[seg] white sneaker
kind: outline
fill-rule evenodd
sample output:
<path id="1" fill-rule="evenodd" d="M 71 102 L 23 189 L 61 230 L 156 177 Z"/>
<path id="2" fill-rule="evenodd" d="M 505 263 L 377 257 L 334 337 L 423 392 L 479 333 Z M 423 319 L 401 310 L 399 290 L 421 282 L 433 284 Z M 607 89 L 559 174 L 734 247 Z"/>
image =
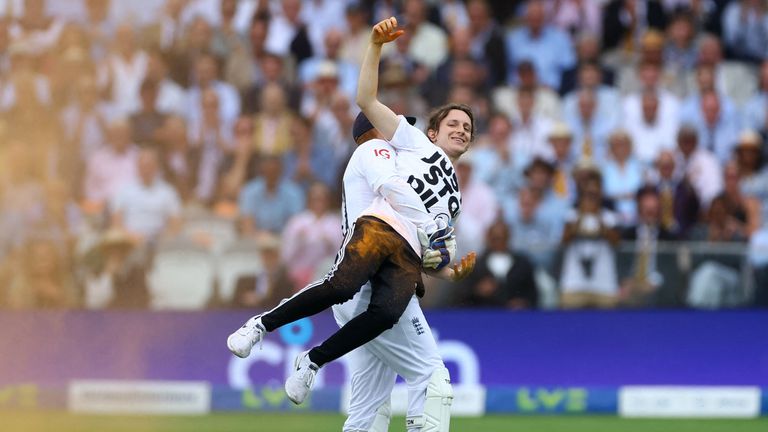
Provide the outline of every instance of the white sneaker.
<path id="1" fill-rule="evenodd" d="M 286 394 L 291 401 L 296 404 L 300 404 L 304 401 L 314 385 L 315 377 L 319 368 L 317 365 L 310 361 L 307 351 L 297 356 L 295 360 L 293 372 L 286 382 L 285 385 Z"/>
<path id="2" fill-rule="evenodd" d="M 227 347 L 233 354 L 241 358 L 247 358 L 249 355 L 253 346 L 261 341 L 266 333 L 266 329 L 261 322 L 261 315 L 251 318 L 241 327 L 227 338 Z"/>

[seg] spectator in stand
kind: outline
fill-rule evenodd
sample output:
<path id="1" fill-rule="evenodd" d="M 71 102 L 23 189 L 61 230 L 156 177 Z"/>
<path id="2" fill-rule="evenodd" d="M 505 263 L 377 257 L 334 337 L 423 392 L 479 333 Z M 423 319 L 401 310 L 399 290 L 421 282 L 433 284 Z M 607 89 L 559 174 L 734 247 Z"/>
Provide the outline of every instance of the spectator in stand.
<path id="1" fill-rule="evenodd" d="M 7 293 L 6 304 L 13 309 L 61 309 L 77 307 L 79 303 L 70 265 L 67 258 L 60 250 L 54 241 L 44 238 L 30 239 L 18 256 L 14 266 L 14 270 Z"/>
<path id="2" fill-rule="evenodd" d="M 234 142 L 233 151 L 225 157 L 219 177 L 216 196 L 214 200 L 213 209 L 215 213 L 230 219 L 237 215 L 237 195 L 243 184 L 249 179 L 255 177 L 258 169 L 258 155 L 254 152 L 253 141 L 253 121 L 251 117 L 241 116 L 234 125 Z"/>
<path id="3" fill-rule="evenodd" d="M 165 114 L 173 114 L 183 116 L 187 114 L 188 108 L 186 91 L 178 84 L 168 77 L 168 68 L 165 60 L 160 51 L 150 51 L 147 67 L 146 79 L 155 83 L 158 87 L 155 108 L 158 112 Z"/>
<path id="4" fill-rule="evenodd" d="M 720 39 L 716 35 L 706 34 L 700 38 L 698 46 L 698 64 L 712 67 L 715 71 L 715 86 L 717 91 L 728 96 L 735 104 L 740 105 L 750 98 L 756 92 L 757 82 L 754 72 L 743 63 L 728 61 L 724 61 Z M 686 80 L 690 94 L 695 91 L 696 81 L 695 71 L 690 71 Z"/>
<path id="5" fill-rule="evenodd" d="M 742 191 L 740 185 L 740 178 L 738 164 L 734 161 L 729 161 L 725 166 L 723 170 L 723 178 L 725 201 L 729 214 L 741 224 L 746 238 L 759 229 L 762 223 L 761 218 L 761 203 L 755 196 L 746 196 Z"/>
<path id="6" fill-rule="evenodd" d="M 283 228 L 284 222 L 297 213 L 304 209 L 305 199 L 300 187 L 293 182 L 282 177 L 283 164 L 280 158 L 276 156 L 263 156 L 260 163 L 260 176 L 246 183 L 239 194 L 239 204 L 242 232 L 247 235 L 262 237 L 267 233 L 278 234 Z"/>
<path id="7" fill-rule="evenodd" d="M 700 200 L 689 180 L 676 170 L 676 161 L 674 153 L 670 151 L 662 151 L 657 158 L 654 165 L 654 171 L 650 176 L 648 183 L 656 187 L 660 197 L 661 224 L 665 229 L 675 233 L 680 238 L 687 238 L 690 230 L 699 220 Z"/>
<path id="8" fill-rule="evenodd" d="M 58 110 L 76 97 L 77 88 L 71 85 L 85 75 L 91 76 L 95 74 L 97 69 L 95 61 L 89 56 L 87 39 L 84 32 L 74 24 L 67 24 L 56 48 L 46 56 L 49 70 L 56 73 L 48 73 L 52 105 Z"/>
<path id="9" fill-rule="evenodd" d="M 609 138 L 609 155 L 602 167 L 603 177 L 603 187 L 606 196 L 614 201 L 619 225 L 625 226 L 633 224 L 637 215 L 636 193 L 643 183 L 643 167 L 639 161 L 632 156 L 632 142 L 630 137 L 624 130 L 618 130 L 613 132 Z"/>
<path id="10" fill-rule="evenodd" d="M 62 179 L 49 179 L 44 185 L 44 199 L 42 203 L 41 220 L 33 227 L 36 232 L 44 232 L 47 237 L 57 243 L 63 250 L 70 251 L 76 244 L 78 237 L 83 234 L 85 226 L 81 211 L 71 192 L 69 183 Z"/>
<path id="11" fill-rule="evenodd" d="M 305 59 L 310 58 L 313 54 L 313 47 L 310 38 L 309 32 L 302 11 L 303 4 L 301 0 L 282 0 L 279 13 L 272 17 L 269 23 L 268 35 L 265 44 L 267 51 L 283 56 L 292 56 L 296 64 L 300 64 Z"/>
<path id="12" fill-rule="evenodd" d="M 212 52 L 219 58 L 227 58 L 235 52 L 247 50 L 247 44 L 246 40 L 236 27 L 235 18 L 240 3 L 236 0 L 221 0 L 219 3 L 219 9 L 221 18 L 221 22 L 214 28 L 212 39 Z"/>
<path id="13" fill-rule="evenodd" d="M 196 123 L 194 117 L 190 124 L 188 130 L 192 146 L 199 154 L 199 164 L 195 197 L 201 203 L 210 204 L 214 194 L 219 170 L 225 158 L 232 150 L 232 124 L 222 118 L 218 95 L 214 89 L 210 88 L 203 91 L 201 98 L 202 112 L 201 117 Z"/>
<path id="14" fill-rule="evenodd" d="M 93 76 L 83 76 L 75 83 L 69 84 L 77 87 L 77 98 L 61 112 L 61 123 L 64 134 L 66 148 L 77 155 L 79 160 L 85 161 L 91 155 L 103 146 L 106 139 L 107 124 L 110 117 L 110 110 L 106 103 L 100 100 L 97 86 Z"/>
<path id="15" fill-rule="evenodd" d="M 164 53 L 168 53 L 174 50 L 183 43 L 184 30 L 184 26 L 182 22 L 182 15 L 187 4 L 187 0 L 166 0 L 164 5 L 162 14 L 153 22 L 144 27 L 141 32 L 142 45 L 148 50 L 158 51 Z"/>
<path id="16" fill-rule="evenodd" d="M 275 83 L 269 83 L 262 89 L 263 107 L 253 118 L 254 133 L 253 138 L 253 148 L 255 153 L 259 155 L 274 155 L 281 156 L 293 148 L 293 144 L 290 130 L 295 116 L 288 108 L 286 102 L 286 96 L 281 86 Z"/>
<path id="17" fill-rule="evenodd" d="M 768 59 L 761 63 L 759 71 L 759 86 L 756 93 L 750 97 L 743 108 L 742 114 L 744 127 L 758 131 L 764 138 L 768 137 Z"/>
<path id="18" fill-rule="evenodd" d="M 548 138 L 550 149 L 552 156 L 551 160 L 554 166 L 553 187 L 554 194 L 560 199 L 565 201 L 572 202 L 576 197 L 576 188 L 571 175 L 575 167 L 577 160 L 572 151 L 572 133 L 566 124 L 562 123 L 556 123 L 549 131 Z"/>
<path id="19" fill-rule="evenodd" d="M 518 116 L 512 117 L 514 134 L 514 147 L 519 155 L 530 160 L 537 156 L 544 155 L 548 155 L 547 136 L 552 125 L 552 120 L 540 115 L 535 112 L 535 95 L 531 89 L 519 88 L 516 99 Z"/>
<path id="20" fill-rule="evenodd" d="M 492 189 L 481 181 L 475 178 L 474 171 L 474 153 L 466 154 L 456 163 L 455 168 L 459 183 L 459 188 L 462 192 L 462 216 L 456 223 L 457 240 L 458 248 L 457 256 L 463 256 L 471 252 L 483 250 L 485 246 L 484 241 L 485 233 L 494 220 L 498 219 L 500 210 L 497 198 Z"/>
<path id="21" fill-rule="evenodd" d="M 745 222 L 742 218 L 743 214 L 733 213 L 728 204 L 725 193 L 714 198 L 707 212 L 705 223 L 699 225 L 691 234 L 692 240 L 710 242 L 709 251 L 703 253 L 694 261 L 695 269 L 691 275 L 686 298 L 686 304 L 692 308 L 709 309 L 739 306 L 743 305 L 747 300 L 747 295 L 740 283 L 740 272 L 741 258 L 733 255 L 718 256 L 716 249 L 716 243 L 744 244 L 747 240 Z"/>
<path id="22" fill-rule="evenodd" d="M 347 30 L 342 44 L 340 57 L 345 61 L 354 65 L 359 68 L 362 63 L 367 46 L 370 34 L 369 19 L 369 14 L 368 10 L 357 2 L 352 2 L 347 5 L 346 12 L 346 18 Z"/>
<path id="23" fill-rule="evenodd" d="M 529 90 L 533 92 L 535 101 L 534 102 L 535 111 L 537 115 L 555 120 L 561 119 L 561 109 L 559 95 L 551 88 L 540 84 L 534 64 L 528 60 L 522 60 L 517 65 L 517 88 Z M 499 109 L 507 113 L 510 117 L 515 118 L 519 116 L 516 105 L 514 102 L 517 98 L 517 92 L 516 87 L 509 86 L 505 86 L 496 89 L 493 93 L 494 104 Z"/>
<path id="24" fill-rule="evenodd" d="M 233 84 L 247 95 L 254 92 L 254 88 L 261 86 L 267 78 L 265 77 L 262 63 L 268 54 L 275 56 L 283 61 L 290 61 L 290 58 L 267 51 L 266 44 L 269 30 L 270 20 L 270 14 L 258 12 L 251 20 L 248 31 L 248 49 L 235 51 L 232 55 L 225 59 L 224 68 L 223 67 L 225 81 Z M 245 107 L 244 112 L 252 112 L 257 108 L 244 96 L 243 102 Z M 280 78 L 285 79 L 287 75 Z"/>
<path id="25" fill-rule="evenodd" d="M 136 170 L 138 151 L 135 144 L 131 142 L 130 127 L 126 119 L 115 119 L 108 125 L 108 145 L 104 146 L 91 154 L 86 166 L 84 189 L 85 199 L 100 208 L 115 196 L 122 187 L 136 179 Z"/>
<path id="26" fill-rule="evenodd" d="M 181 204 L 180 199 L 174 188 L 163 180 L 160 176 L 160 169 L 157 151 L 150 149 L 142 149 L 137 159 L 137 166 L 138 178 L 122 187 L 111 202 L 112 218 L 111 224 L 113 228 L 125 230 L 139 244 L 147 245 L 155 242 L 162 237 L 175 235 L 181 227 Z"/>
<path id="27" fill-rule="evenodd" d="M 682 122 L 693 122 L 700 116 L 702 95 L 711 92 L 715 92 L 721 102 L 723 113 L 728 117 L 734 117 L 738 115 L 737 109 L 733 101 L 726 95 L 717 89 L 715 81 L 715 71 L 713 66 L 702 64 L 696 67 L 696 88 L 684 99 L 681 107 L 680 116 Z"/>
<path id="28" fill-rule="evenodd" d="M 243 109 L 242 114 L 252 115 L 266 108 L 262 100 L 264 89 L 271 84 L 277 84 L 282 88 L 286 98 L 286 102 L 288 107 L 291 111 L 298 112 L 301 101 L 301 87 L 290 80 L 285 65 L 285 59 L 279 56 L 269 53 L 264 53 L 260 62 L 262 75 L 262 79 L 249 87 L 245 92 L 243 98 Z"/>
<path id="29" fill-rule="evenodd" d="M 634 143 L 638 143 L 633 149 L 634 156 L 642 163 L 648 165 L 664 150 L 669 150 L 674 147 L 675 137 L 678 126 L 678 119 L 665 117 L 660 105 L 660 99 L 656 92 L 650 91 L 643 91 L 640 101 L 641 105 L 641 111 L 635 115 L 633 108 L 630 114 L 625 117 L 624 124 Z"/>
<path id="30" fill-rule="evenodd" d="M 198 16 L 187 25 L 183 34 L 183 39 L 173 47 L 172 51 L 166 53 L 170 70 L 170 75 L 172 79 L 184 87 L 194 86 L 197 72 L 196 64 L 199 57 L 205 55 L 212 55 L 212 40 L 213 34 L 211 26 L 203 16 Z"/>
<path id="31" fill-rule="evenodd" d="M 734 158 L 738 170 L 740 189 L 744 196 L 755 200 L 761 204 L 761 209 L 758 221 L 768 221 L 768 168 L 765 164 L 764 142 L 761 136 L 750 130 L 745 130 L 740 136 L 736 145 Z"/>
<path id="32" fill-rule="evenodd" d="M 335 91 L 326 102 L 325 98 L 318 100 L 324 104 L 319 106 L 314 119 L 312 136 L 313 146 L 318 147 L 317 151 L 328 152 L 330 164 L 325 168 L 330 172 L 320 173 L 324 182 L 335 185 L 338 180 L 337 174 L 341 167 L 348 159 L 355 146 L 349 134 L 354 120 L 349 98 L 342 91 Z"/>
<path id="33" fill-rule="evenodd" d="M 99 85 L 110 93 L 110 101 L 113 105 L 114 110 L 122 116 L 127 116 L 135 107 L 140 106 L 139 97 L 139 90 L 146 75 L 148 63 L 148 54 L 138 46 L 134 29 L 131 24 L 122 24 L 116 27 L 114 45 L 99 73 Z"/>
<path id="34" fill-rule="evenodd" d="M 110 229 L 102 235 L 93 249 L 86 254 L 85 261 L 88 272 L 85 277 L 83 306 L 88 309 L 103 309 L 146 308 L 149 304 L 149 295 L 145 268 L 133 253 L 136 247 L 135 240 L 127 232 L 117 229 Z"/>
<path id="35" fill-rule="evenodd" d="M 35 53 L 43 53 L 53 48 L 57 43 L 61 33 L 66 23 L 62 18 L 49 14 L 44 0 L 24 0 L 23 14 L 16 19 L 11 28 L 14 39 L 25 44 Z"/>
<path id="36" fill-rule="evenodd" d="M 536 309 L 538 302 L 538 294 L 537 287 L 534 277 L 534 267 L 531 261 L 523 254 L 510 250 L 510 230 L 502 221 L 496 221 L 486 230 L 486 242 L 487 246 L 482 254 L 478 259 L 474 272 L 460 285 L 459 294 L 454 302 L 456 306 L 485 307 L 492 307 L 514 309 Z"/>
<path id="37" fill-rule="evenodd" d="M 698 147 L 698 134 L 695 128 L 684 124 L 679 130 L 677 136 L 677 152 L 675 165 L 678 171 L 677 176 L 686 178 L 692 185 L 703 206 L 707 207 L 713 198 L 721 192 L 723 187 L 723 177 L 720 162 L 712 152 Z"/>
<path id="38" fill-rule="evenodd" d="M 559 89 L 561 76 L 563 72 L 574 66 L 576 60 L 571 41 L 568 34 L 547 22 L 545 4 L 540 0 L 529 0 L 525 6 L 524 24 L 521 28 L 509 32 L 506 37 L 506 45 L 509 70 L 508 83 L 517 84 L 519 80 L 511 73 L 522 60 L 529 60 L 534 64 L 538 76 L 542 84 L 554 90 Z"/>
<path id="39" fill-rule="evenodd" d="M 669 254 L 658 252 L 658 242 L 667 242 L 676 240 L 675 235 L 660 224 L 660 198 L 656 189 L 650 185 L 638 189 L 636 196 L 636 204 L 638 217 L 637 223 L 624 229 L 621 234 L 622 240 L 634 242 L 634 252 L 631 257 L 627 272 L 623 276 L 620 291 L 620 300 L 623 305 L 633 307 L 658 305 L 661 301 L 659 289 L 665 285 L 669 286 L 669 280 L 665 280 L 665 276 L 675 273 L 674 261 Z"/>
<path id="40" fill-rule="evenodd" d="M 449 51 L 446 57 L 428 77 L 422 86 L 422 93 L 432 107 L 443 104 L 447 98 L 445 88 L 454 84 L 478 86 L 478 81 L 483 81 L 484 70 L 481 71 L 482 58 L 473 57 L 470 53 L 470 32 L 466 29 L 460 29 L 450 34 Z M 454 75 L 458 80 L 454 80 Z"/>
<path id="41" fill-rule="evenodd" d="M 169 184 L 173 186 L 181 201 L 185 203 L 193 199 L 199 173 L 200 163 L 200 147 L 194 147 L 190 144 L 185 120 L 178 116 L 170 116 L 165 119 L 161 132 L 162 142 L 159 153 L 160 165 L 163 177 Z"/>
<path id="42" fill-rule="evenodd" d="M 345 8 L 348 1 L 324 0 L 314 0 L 302 3 L 301 12 L 302 19 L 306 23 L 313 23 L 307 29 L 309 39 L 311 43 L 313 55 L 320 56 L 329 54 L 324 51 L 326 46 L 324 42 L 324 37 L 330 32 L 338 32 L 342 34 L 347 33 L 347 28 L 345 18 Z"/>
<path id="43" fill-rule="evenodd" d="M 696 35 L 697 31 L 696 26 L 695 19 L 691 11 L 683 10 L 672 15 L 666 31 L 667 35 L 663 54 L 665 67 L 671 71 L 682 77 L 688 72 L 692 71 L 696 67 L 698 54 L 697 52 Z"/>
<path id="44" fill-rule="evenodd" d="M 626 56 L 636 52 L 643 34 L 650 28 L 662 30 L 666 27 L 666 16 L 661 2 L 656 0 L 645 1 L 635 0 L 611 0 L 605 7 L 603 11 L 602 31 L 603 39 L 602 46 L 605 51 L 615 50 L 622 56 Z"/>
<path id="45" fill-rule="evenodd" d="M 45 197 L 44 188 L 37 170 L 39 164 L 36 159 L 29 143 L 13 139 L 4 145 L 4 152 L 2 160 L 2 183 L 0 183 L 0 234 L 0 258 L 4 257 L 13 250 L 23 245 L 26 241 L 35 231 L 34 226 L 42 222 Z"/>
<path id="46" fill-rule="evenodd" d="M 232 85 L 220 80 L 219 77 L 218 64 L 216 58 L 208 54 L 204 54 L 199 56 L 195 62 L 195 70 L 196 84 L 189 89 L 188 94 L 188 105 L 190 110 L 187 117 L 192 121 L 200 119 L 202 115 L 201 104 L 202 93 L 208 89 L 212 89 L 218 97 L 219 103 L 219 116 L 226 125 L 231 125 L 240 113 L 240 97 L 238 92 Z"/>
<path id="47" fill-rule="evenodd" d="M 279 238 L 273 235 L 266 235 L 260 242 L 261 259 L 263 267 L 262 272 L 256 275 L 248 275 L 239 277 L 237 281 L 234 295 L 231 303 L 231 307 L 254 309 L 254 308 L 269 309 L 277 306 L 282 299 L 290 297 L 293 293 L 291 289 L 292 284 L 289 278 L 286 266 L 281 263 L 281 243 Z"/>
<path id="48" fill-rule="evenodd" d="M 103 60 L 107 55 L 109 43 L 114 38 L 115 26 L 109 15 L 111 3 L 110 1 L 96 0 L 85 0 L 85 13 L 79 23 L 79 27 L 83 30 L 88 41 L 90 57 L 97 62 Z"/>
<path id="49" fill-rule="evenodd" d="M 444 31 L 439 27 L 427 21 L 427 17 L 428 7 L 425 0 L 405 0 L 403 7 L 403 15 L 406 27 L 406 31 L 412 34 L 408 50 L 409 56 L 418 63 L 426 67 L 430 70 L 434 70 L 448 55 L 448 38 Z"/>
<path id="50" fill-rule="evenodd" d="M 301 115 L 314 120 L 325 111 L 327 111 L 333 95 L 340 90 L 338 70 L 334 62 L 323 62 L 318 68 L 317 74 L 314 81 L 305 89 L 302 100 L 300 110 Z"/>
<path id="51" fill-rule="evenodd" d="M 574 145 L 572 146 L 574 157 L 579 158 L 591 158 L 598 164 L 605 160 L 608 155 L 608 141 L 610 133 L 617 128 L 617 115 L 606 116 L 600 115 L 600 111 L 606 111 L 608 107 L 603 104 L 599 107 L 599 93 L 589 88 L 583 88 L 573 93 L 575 105 L 566 105 L 565 120 L 572 132 Z M 566 99 L 567 104 L 571 101 Z"/>
<path id="52" fill-rule="evenodd" d="M 584 32 L 577 35 L 575 39 L 575 46 L 577 61 L 575 65 L 563 72 L 559 92 L 562 97 L 579 87 L 583 87 L 581 75 L 581 68 L 586 64 L 590 64 L 597 68 L 597 76 L 598 78 L 593 86 L 614 86 L 615 73 L 613 69 L 601 63 L 600 54 L 600 41 L 597 35 L 588 32 Z"/>
<path id="53" fill-rule="evenodd" d="M 281 252 L 282 263 L 289 269 L 288 274 L 292 282 L 293 291 L 300 289 L 312 281 L 319 265 L 327 263 L 335 254 L 343 238 L 341 231 L 341 219 L 337 212 L 331 210 L 331 196 L 329 188 L 321 183 L 313 183 L 307 194 L 306 209 L 287 220 L 282 235 L 282 242 L 283 248 Z"/>
<path id="54" fill-rule="evenodd" d="M 434 7 L 438 10 L 432 15 L 436 14 L 440 17 L 437 20 L 439 25 L 450 33 L 452 33 L 458 30 L 467 28 L 469 24 L 469 19 L 467 10 L 463 0 L 445 0 Z"/>
<path id="55" fill-rule="evenodd" d="M 504 220 L 515 234 L 510 240 L 509 247 L 514 251 L 527 254 L 537 267 L 544 269 L 550 273 L 553 269 L 555 257 L 562 235 L 562 229 L 563 221 L 548 214 L 541 204 L 541 198 L 535 190 L 529 187 L 521 188 L 516 197 L 505 197 L 503 203 Z M 546 168 L 534 168 L 530 171 Z M 531 176 L 537 176 L 534 172 Z"/>
<path id="56" fill-rule="evenodd" d="M 701 94 L 699 110 L 690 117 L 683 119 L 696 127 L 703 148 L 714 153 L 721 163 L 725 163 L 730 159 L 734 145 L 738 139 L 739 129 L 739 121 L 735 111 L 727 111 L 719 95 L 714 91 L 710 90 Z"/>
<path id="57" fill-rule="evenodd" d="M 474 176 L 479 180 L 487 184 L 493 189 L 497 196 L 502 197 L 517 191 L 523 185 L 523 171 L 530 161 L 523 155 L 516 151 L 514 147 L 512 123 L 507 115 L 499 111 L 490 116 L 488 133 L 481 137 L 473 148 L 473 168 Z"/>
<path id="58" fill-rule="evenodd" d="M 343 91 L 351 98 L 355 95 L 357 87 L 359 66 L 347 62 L 341 58 L 341 51 L 344 35 L 341 31 L 335 29 L 331 29 L 324 35 L 324 55 L 316 55 L 303 61 L 299 66 L 298 71 L 299 82 L 304 85 L 314 82 L 318 74 L 320 68 L 324 63 L 331 62 L 335 64 L 338 75 L 339 83 L 339 88 Z"/>
<path id="59" fill-rule="evenodd" d="M 36 58 L 29 47 L 19 43 L 15 44 L 9 47 L 12 69 L 4 80 L 3 87 L 0 91 L 0 113 L 5 114 L 8 124 L 9 132 L 27 141 L 34 142 L 38 141 L 46 129 L 38 127 L 42 124 L 53 124 L 52 97 L 50 81 L 38 68 Z"/>
<path id="60" fill-rule="evenodd" d="M 600 34 L 602 16 L 601 3 L 578 0 L 562 0 L 555 3 L 551 12 L 553 17 L 553 24 L 565 31 L 573 35 L 580 31 L 587 31 L 594 34 Z"/>
<path id="61" fill-rule="evenodd" d="M 132 133 L 132 141 L 142 146 L 158 147 L 160 139 L 159 132 L 166 119 L 166 114 L 159 112 L 156 108 L 159 89 L 157 83 L 145 79 L 141 86 L 140 90 L 141 108 L 132 114 L 129 119 Z"/>
<path id="62" fill-rule="evenodd" d="M 587 61 L 580 64 L 578 71 L 578 81 L 576 89 L 566 95 L 563 101 L 563 112 L 566 119 L 577 117 L 577 112 L 581 109 L 579 106 L 579 90 L 589 90 L 595 92 L 595 111 L 593 114 L 597 123 L 603 126 L 596 128 L 599 130 L 606 130 L 606 135 L 618 125 L 622 114 L 621 111 L 615 108 L 621 104 L 621 100 L 619 92 L 613 87 L 605 83 L 603 72 L 600 65 L 597 62 Z M 596 129 L 593 133 L 597 133 Z"/>
<path id="63" fill-rule="evenodd" d="M 4 79 L 11 70 L 11 57 L 9 49 L 11 45 L 10 24 L 9 19 L 0 19 L 0 79 Z"/>
<path id="64" fill-rule="evenodd" d="M 755 63 L 761 63 L 766 57 L 766 46 L 768 46 L 768 15 L 765 2 L 758 0 L 740 0 L 731 2 L 726 8 L 723 15 L 723 40 L 726 48 L 733 57 L 739 60 Z"/>
<path id="65" fill-rule="evenodd" d="M 497 22 L 491 14 L 488 0 L 468 0 L 467 5 L 467 11 L 469 19 L 469 29 L 471 38 L 470 45 L 470 52 L 473 58 L 482 59 L 486 62 L 488 85 L 493 88 L 506 82 L 507 78 L 507 66 L 506 51 L 503 33 Z"/>
<path id="66" fill-rule="evenodd" d="M 306 193 L 313 184 L 320 181 L 320 176 L 326 171 L 333 171 L 326 168 L 333 165 L 333 153 L 331 149 L 323 150 L 322 146 L 316 145 L 312 135 L 312 124 L 306 118 L 296 117 L 291 124 L 290 129 L 293 148 L 283 154 L 283 176 L 301 187 Z M 329 188 L 333 185 L 325 183 Z M 334 181 L 336 176 L 334 172 Z"/>
<path id="67" fill-rule="evenodd" d="M 600 174 L 595 171 L 584 180 L 584 186 L 574 208 L 567 214 L 562 243 L 564 248 L 563 263 L 560 281 L 561 294 L 561 306 L 567 309 L 591 307 L 610 308 L 617 306 L 618 296 L 618 286 L 614 247 L 619 239 L 619 233 L 616 229 L 617 219 L 614 213 L 602 207 L 602 182 Z"/>

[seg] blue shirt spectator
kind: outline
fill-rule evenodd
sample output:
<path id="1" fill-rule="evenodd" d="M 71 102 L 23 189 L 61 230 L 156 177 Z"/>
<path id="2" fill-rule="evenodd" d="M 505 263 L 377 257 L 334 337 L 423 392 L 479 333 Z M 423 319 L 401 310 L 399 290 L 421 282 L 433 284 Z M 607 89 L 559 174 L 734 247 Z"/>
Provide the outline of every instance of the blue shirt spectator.
<path id="1" fill-rule="evenodd" d="M 637 208 L 635 194 L 642 185 L 644 166 L 632 156 L 632 144 L 629 136 L 625 132 L 617 131 L 610 136 L 610 152 L 609 156 L 602 165 L 602 174 L 603 187 L 605 196 L 613 200 L 619 219 L 619 224 L 628 226 L 634 223 L 637 215 Z"/>
<path id="2" fill-rule="evenodd" d="M 760 1 L 747 1 L 743 0 L 730 3 L 726 8 L 723 14 L 723 36 L 724 44 L 735 57 L 741 60 L 758 62 L 765 58 L 768 47 L 768 14 L 765 13 Z"/>
<path id="3" fill-rule="evenodd" d="M 530 60 L 534 65 L 541 83 L 553 89 L 559 89 L 562 72 L 573 66 L 576 60 L 572 44 L 568 34 L 553 26 L 546 24 L 544 5 L 536 0 L 527 4 L 525 19 L 525 26 L 508 33 L 506 37 L 506 45 L 509 63 L 508 78 L 509 83 L 515 83 L 516 77 L 516 65 L 523 60 Z"/>
<path id="4" fill-rule="evenodd" d="M 252 234 L 258 231 L 267 231 L 277 234 L 281 232 L 287 220 L 291 217 L 304 209 L 305 201 L 304 194 L 299 186 L 290 180 L 281 179 L 282 171 L 282 163 L 280 158 L 275 156 L 266 156 L 260 163 L 262 177 L 257 178 L 247 183 L 240 192 L 239 201 L 239 207 L 243 225 L 243 231 L 247 234 Z"/>
<path id="5" fill-rule="evenodd" d="M 760 131 L 764 133 L 768 127 L 768 60 L 762 63 L 759 72 L 759 90 L 744 105 L 742 114 L 743 128 Z"/>
<path id="6" fill-rule="evenodd" d="M 502 203 L 503 218 L 514 233 L 509 246 L 512 250 L 526 253 L 536 265 L 549 270 L 553 266 L 557 248 L 561 240 L 563 223 L 545 213 L 551 208 L 552 200 L 545 203 L 529 188 L 522 188 L 516 198 L 506 197 Z M 567 207 L 563 204 L 563 213 Z"/>
<path id="7" fill-rule="evenodd" d="M 696 128 L 702 147 L 714 153 L 723 164 L 732 157 L 732 150 L 737 140 L 740 128 L 739 116 L 735 110 L 729 111 L 724 107 L 720 97 L 713 91 L 708 91 L 701 95 L 699 109 L 694 111 L 681 114 L 681 122 L 689 124 Z"/>
<path id="8" fill-rule="evenodd" d="M 565 98 L 564 109 L 564 117 L 573 137 L 572 152 L 575 159 L 588 156 L 592 157 L 595 162 L 599 163 L 607 157 L 607 140 L 610 133 L 618 127 L 618 120 L 619 116 L 616 109 L 620 101 L 616 92 L 612 88 L 605 86 L 600 86 L 594 90 L 588 89 L 581 89 L 570 94 Z"/>

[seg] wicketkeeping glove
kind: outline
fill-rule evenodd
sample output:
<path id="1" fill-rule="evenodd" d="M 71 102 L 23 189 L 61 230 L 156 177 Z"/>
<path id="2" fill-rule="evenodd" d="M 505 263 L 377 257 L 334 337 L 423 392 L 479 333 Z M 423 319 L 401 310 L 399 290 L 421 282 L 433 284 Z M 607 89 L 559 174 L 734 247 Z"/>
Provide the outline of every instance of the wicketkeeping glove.
<path id="1" fill-rule="evenodd" d="M 419 228 L 417 232 L 422 249 L 422 264 L 424 268 L 440 270 L 451 262 L 456 253 L 456 244 L 453 226 L 439 220 L 438 229 L 430 234 Z"/>

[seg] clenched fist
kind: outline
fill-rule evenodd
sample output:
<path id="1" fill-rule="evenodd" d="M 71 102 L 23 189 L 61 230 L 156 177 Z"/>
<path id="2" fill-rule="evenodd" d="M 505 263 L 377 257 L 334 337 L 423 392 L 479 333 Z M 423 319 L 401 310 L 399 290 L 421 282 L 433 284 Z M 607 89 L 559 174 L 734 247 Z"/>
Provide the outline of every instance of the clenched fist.
<path id="1" fill-rule="evenodd" d="M 393 41 L 403 34 L 404 30 L 398 28 L 398 24 L 395 17 L 391 17 L 381 21 L 374 26 L 371 35 L 371 43 L 381 45 Z"/>

